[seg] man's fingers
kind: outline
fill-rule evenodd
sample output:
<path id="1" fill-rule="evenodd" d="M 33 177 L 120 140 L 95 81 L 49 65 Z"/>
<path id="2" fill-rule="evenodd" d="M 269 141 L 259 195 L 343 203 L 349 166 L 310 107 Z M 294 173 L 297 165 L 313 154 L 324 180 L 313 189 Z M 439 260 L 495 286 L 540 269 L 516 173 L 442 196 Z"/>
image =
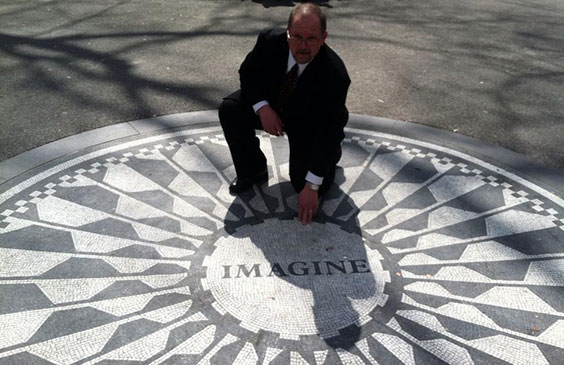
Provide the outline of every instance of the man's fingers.
<path id="1" fill-rule="evenodd" d="M 308 221 L 308 217 L 309 215 L 307 210 L 301 207 L 300 208 L 299 221 L 303 224 L 301 225 L 306 225 Z"/>
<path id="2" fill-rule="evenodd" d="M 316 192 L 311 190 L 307 186 L 299 193 L 298 200 L 298 218 L 300 222 L 304 225 L 311 224 L 316 213 L 318 206 L 318 197 Z"/>
<path id="3" fill-rule="evenodd" d="M 275 127 L 271 128 L 265 129 L 266 132 L 272 135 L 274 135 L 279 136 L 283 134 L 283 129 L 278 127 Z"/>
<path id="4" fill-rule="evenodd" d="M 260 120 L 263 128 L 268 134 L 279 136 L 283 134 L 283 124 L 278 114 L 268 106 L 269 107 L 265 106 L 259 110 L 260 112 Z"/>
<path id="5" fill-rule="evenodd" d="M 279 121 L 274 125 L 275 134 L 278 135 L 278 136 L 283 134 L 283 126 L 281 122 Z"/>
<path id="6" fill-rule="evenodd" d="M 312 223 L 312 220 L 315 212 L 312 210 L 307 210 L 300 207 L 299 210 L 299 214 L 298 218 L 304 226 Z"/>

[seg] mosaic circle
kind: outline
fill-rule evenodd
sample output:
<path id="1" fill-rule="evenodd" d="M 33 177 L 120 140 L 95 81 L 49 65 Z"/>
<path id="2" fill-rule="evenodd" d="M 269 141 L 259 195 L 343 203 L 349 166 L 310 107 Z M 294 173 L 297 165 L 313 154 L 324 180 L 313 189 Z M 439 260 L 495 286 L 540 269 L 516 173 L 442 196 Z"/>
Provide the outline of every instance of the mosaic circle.
<path id="1" fill-rule="evenodd" d="M 112 362 L 226 364 L 376 364 L 483 363 L 542 364 L 559 363 L 564 355 L 564 200 L 509 172 L 463 153 L 404 137 L 348 128 L 335 183 L 323 199 L 314 223 L 304 228 L 297 220 L 297 197 L 289 183 L 287 139 L 260 134 L 261 146 L 269 161 L 269 182 L 237 197 L 229 194 L 227 185 L 234 177 L 229 151 L 218 124 L 153 135 L 92 150 L 44 167 L 31 178 L 22 179 L 0 194 L 0 362 L 60 364 Z"/>

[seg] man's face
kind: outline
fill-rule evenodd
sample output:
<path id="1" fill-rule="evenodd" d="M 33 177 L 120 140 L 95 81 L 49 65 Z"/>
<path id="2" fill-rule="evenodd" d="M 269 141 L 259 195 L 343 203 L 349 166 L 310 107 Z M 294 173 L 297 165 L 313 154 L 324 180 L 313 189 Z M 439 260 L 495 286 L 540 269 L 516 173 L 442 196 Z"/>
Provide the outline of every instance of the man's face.
<path id="1" fill-rule="evenodd" d="M 317 55 L 327 36 L 327 32 L 326 31 L 322 33 L 320 29 L 320 22 L 318 17 L 312 14 L 304 15 L 299 13 L 295 15 L 291 28 L 287 29 L 289 47 L 295 60 L 299 63 L 308 63 Z"/>

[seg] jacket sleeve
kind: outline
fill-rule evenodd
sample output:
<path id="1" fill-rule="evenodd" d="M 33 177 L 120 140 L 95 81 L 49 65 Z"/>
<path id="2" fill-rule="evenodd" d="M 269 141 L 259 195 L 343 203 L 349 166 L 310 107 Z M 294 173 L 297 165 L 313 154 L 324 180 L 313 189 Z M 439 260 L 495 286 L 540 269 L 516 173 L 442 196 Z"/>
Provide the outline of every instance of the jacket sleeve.
<path id="1" fill-rule="evenodd" d="M 318 99 L 318 111 L 315 126 L 312 152 L 309 162 L 309 171 L 318 176 L 322 177 L 326 176 L 329 170 L 340 156 L 340 147 L 341 143 L 344 138 L 344 128 L 348 120 L 348 111 L 345 105 L 347 93 L 350 84 L 350 80 L 346 72 L 329 75 L 327 79 L 323 81 L 323 87 Z"/>
<path id="2" fill-rule="evenodd" d="M 256 43 L 253 49 L 246 57 L 240 67 L 239 72 L 242 98 L 252 105 L 253 105 L 262 100 L 267 100 L 268 94 L 266 86 L 264 82 L 265 78 L 267 53 L 266 31 L 262 31 L 259 35 Z"/>

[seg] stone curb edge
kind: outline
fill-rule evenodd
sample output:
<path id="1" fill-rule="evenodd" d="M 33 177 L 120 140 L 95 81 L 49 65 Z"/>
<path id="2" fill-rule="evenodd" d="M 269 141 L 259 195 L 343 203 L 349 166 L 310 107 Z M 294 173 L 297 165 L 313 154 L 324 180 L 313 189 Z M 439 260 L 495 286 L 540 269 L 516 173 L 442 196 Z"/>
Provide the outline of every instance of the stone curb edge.
<path id="1" fill-rule="evenodd" d="M 545 166 L 523 155 L 499 146 L 489 144 L 470 137 L 464 136 L 456 133 L 419 124 L 359 114 L 350 114 L 348 128 L 357 128 L 391 134 L 431 143 L 470 155 L 508 170 L 521 177 L 530 180 L 560 197 L 564 197 L 564 174 L 554 169 Z M 93 146 L 160 130 L 179 128 L 191 125 L 219 122 L 217 110 L 202 111 L 173 114 L 127 122 L 108 126 L 88 131 L 61 139 L 22 153 L 7 160 L 0 162 L 0 186 L 21 175 L 54 160 Z"/>

